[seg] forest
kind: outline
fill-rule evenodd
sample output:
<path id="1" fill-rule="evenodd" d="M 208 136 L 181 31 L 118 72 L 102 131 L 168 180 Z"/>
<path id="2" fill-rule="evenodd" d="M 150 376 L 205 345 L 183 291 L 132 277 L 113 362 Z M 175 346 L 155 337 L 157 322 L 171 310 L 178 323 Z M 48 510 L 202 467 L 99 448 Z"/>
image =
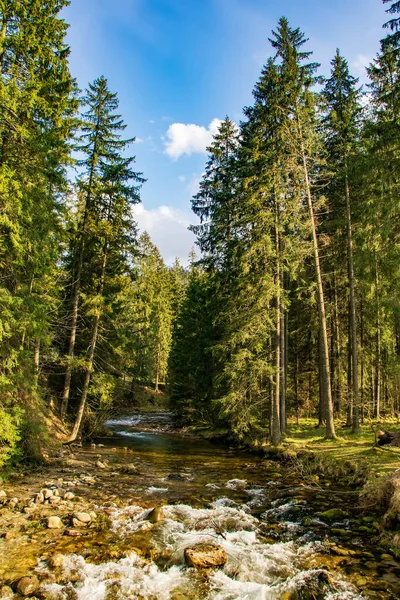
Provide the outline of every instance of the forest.
<path id="1" fill-rule="evenodd" d="M 253 103 L 243 109 L 243 120 L 238 123 L 226 116 L 213 140 L 199 190 L 191 200 L 197 246 L 186 267 L 178 261 L 168 266 L 147 232 L 139 233 L 132 213 L 147 177 L 137 170 L 116 93 L 101 74 L 82 91 L 70 73 L 67 26 L 60 13 L 69 0 L 0 1 L 0 466 L 22 457 L 37 458 L 48 433 L 45 416 L 51 410 L 67 424 L 70 441 L 90 435 L 118 404 L 137 406 L 136 390 L 142 386 L 167 393 L 177 425 L 227 429 L 236 440 L 280 444 L 291 423 L 307 417 L 324 426 L 327 439 L 334 439 L 344 424 L 357 434 L 362 423 L 400 414 L 400 79 L 400 1 L 382 0 L 384 29 L 379 52 L 367 69 L 369 83 L 362 88 L 339 49 L 332 58 L 330 76 L 323 77 L 305 32 L 282 16 L 267 42 L 270 55 L 253 89 Z"/>

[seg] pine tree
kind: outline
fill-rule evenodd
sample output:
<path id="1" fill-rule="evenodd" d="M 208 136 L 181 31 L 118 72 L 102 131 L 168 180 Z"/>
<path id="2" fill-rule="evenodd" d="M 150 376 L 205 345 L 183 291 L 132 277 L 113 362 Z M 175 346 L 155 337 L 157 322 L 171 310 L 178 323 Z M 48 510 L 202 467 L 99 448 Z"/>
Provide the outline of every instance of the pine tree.
<path id="1" fill-rule="evenodd" d="M 400 17 L 393 16 L 391 19 L 384 24 L 384 28 L 389 29 L 392 33 L 388 35 L 384 41 L 384 45 L 394 47 L 399 44 L 400 40 Z M 398 0 L 394 2 L 391 0 L 382 0 L 384 4 L 391 3 L 391 7 L 385 11 L 389 14 L 394 15 L 400 13 L 400 1 Z"/>
<path id="2" fill-rule="evenodd" d="M 96 287 L 89 303 L 85 300 L 89 308 L 87 314 L 92 317 L 92 324 L 89 348 L 89 354 L 84 374 L 84 381 L 79 406 L 71 436 L 72 440 L 76 439 L 80 428 L 86 404 L 93 367 L 100 323 L 109 303 L 107 295 L 107 282 L 111 287 L 114 295 L 116 280 L 125 274 L 136 244 L 136 229 L 132 219 L 131 205 L 140 202 L 139 192 L 143 179 L 140 174 L 131 169 L 136 157 L 124 158 L 117 155 L 108 158 L 109 162 L 102 165 L 101 176 L 95 198 L 97 213 L 96 223 L 88 227 L 88 232 L 91 237 L 95 237 L 95 242 L 98 249 L 96 259 L 97 265 L 92 263 L 92 270 L 96 267 L 97 275 L 95 282 Z"/>
<path id="3" fill-rule="evenodd" d="M 335 174 L 333 195 L 342 195 L 345 199 L 345 214 L 347 245 L 348 282 L 349 296 L 349 313 L 351 357 L 352 400 L 351 406 L 352 424 L 353 432 L 359 432 L 359 377 L 356 292 L 356 283 L 355 278 L 352 206 L 352 189 L 349 163 L 355 151 L 359 129 L 360 106 L 357 85 L 358 80 L 350 75 L 347 61 L 340 54 L 338 49 L 331 63 L 332 67 L 331 76 L 325 83 L 323 94 L 327 104 L 326 131 L 326 142 L 329 154 L 329 163 Z M 341 211 L 342 204 L 339 199 L 338 207 Z"/>
<path id="4" fill-rule="evenodd" d="M 82 272 L 89 235 L 88 229 L 91 221 L 96 221 L 98 209 L 96 197 L 101 194 L 101 184 L 104 184 L 104 170 L 121 161 L 120 154 L 133 140 L 121 140 L 121 133 L 126 127 L 120 117 L 116 112 L 119 102 L 116 94 L 109 91 L 107 81 L 103 76 L 91 83 L 82 101 L 88 110 L 82 115 L 81 138 L 77 149 L 86 156 L 77 163 L 85 169 L 78 183 L 78 187 L 81 200 L 80 213 L 76 236 L 73 241 L 71 286 L 72 288 L 71 325 L 66 362 L 66 368 L 61 410 L 62 417 L 66 414 L 68 407 L 76 339 Z"/>
<path id="5" fill-rule="evenodd" d="M 60 16 L 60 10 L 69 3 L 63 0 L 25 2 L 7 0 L 2 3 L 0 15 L 0 202 L 0 259 L 2 327 L 1 353 L 2 361 L 3 402 L 22 406 L 32 414 L 31 422 L 37 419 L 39 402 L 39 376 L 41 372 L 41 352 L 48 352 L 53 337 L 52 324 L 55 319 L 58 300 L 58 263 L 64 236 L 62 224 L 64 199 L 66 190 L 65 170 L 70 162 L 69 140 L 74 123 L 74 113 L 76 109 L 75 86 L 68 68 L 69 49 L 65 42 L 67 26 Z"/>

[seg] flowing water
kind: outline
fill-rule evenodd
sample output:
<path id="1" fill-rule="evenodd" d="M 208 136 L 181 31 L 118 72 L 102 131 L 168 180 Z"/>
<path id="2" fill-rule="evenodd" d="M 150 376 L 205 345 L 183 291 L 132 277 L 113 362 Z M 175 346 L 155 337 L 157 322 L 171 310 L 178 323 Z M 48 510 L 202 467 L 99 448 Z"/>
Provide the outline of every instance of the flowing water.
<path id="1" fill-rule="evenodd" d="M 126 550 L 124 558 L 89 560 L 76 553 L 69 553 L 62 564 L 60 582 L 47 585 L 46 596 L 53 599 L 78 600 L 114 600 L 135 599 L 158 600 L 208 599 L 213 600 L 315 600 L 325 598 L 329 600 L 382 599 L 398 598 L 400 567 L 383 549 L 369 543 L 371 524 L 366 525 L 356 508 L 357 495 L 328 481 L 308 486 L 295 470 L 242 451 L 183 436 L 168 430 L 170 417 L 165 414 L 131 416 L 108 422 L 114 436 L 103 440 L 96 449 L 105 460 L 118 454 L 120 460 L 136 467 L 136 475 L 121 483 L 127 498 L 123 506 L 113 501 L 112 493 L 106 505 L 115 547 L 121 546 Z M 216 570 L 196 570 L 185 565 L 184 550 L 200 542 L 221 545 L 228 557 L 227 564 Z M 150 524 L 147 517 L 151 508 L 162 506 L 164 518 L 155 524 Z M 321 514 L 332 508 L 339 509 L 338 516 L 330 522 Z"/>

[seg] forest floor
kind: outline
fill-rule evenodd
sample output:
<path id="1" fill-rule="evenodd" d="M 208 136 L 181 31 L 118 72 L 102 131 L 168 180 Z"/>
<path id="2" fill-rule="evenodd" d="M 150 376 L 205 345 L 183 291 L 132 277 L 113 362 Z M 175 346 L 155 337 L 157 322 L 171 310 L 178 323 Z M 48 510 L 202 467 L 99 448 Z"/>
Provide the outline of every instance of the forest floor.
<path id="1" fill-rule="evenodd" d="M 284 446 L 292 448 L 297 451 L 303 450 L 312 452 L 318 456 L 341 462 L 351 461 L 366 469 L 370 474 L 383 475 L 400 468 L 400 447 L 390 446 L 375 446 L 375 434 L 370 423 L 362 425 L 358 434 L 353 434 L 349 428 L 337 428 L 337 440 L 328 440 L 324 438 L 324 428 L 315 428 L 315 422 L 310 419 L 303 419 L 297 424 L 294 420 L 288 423 L 288 431 L 284 441 Z M 374 428 L 390 431 L 400 431 L 400 425 L 397 420 L 387 420 L 373 423 Z"/>

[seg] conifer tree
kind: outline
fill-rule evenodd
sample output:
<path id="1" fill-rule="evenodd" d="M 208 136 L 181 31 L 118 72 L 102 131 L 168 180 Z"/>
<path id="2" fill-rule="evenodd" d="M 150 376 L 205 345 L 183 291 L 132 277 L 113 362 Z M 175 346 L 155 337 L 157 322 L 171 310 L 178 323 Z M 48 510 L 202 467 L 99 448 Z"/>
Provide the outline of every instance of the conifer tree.
<path id="1" fill-rule="evenodd" d="M 398 0 L 394 2 L 391 0 L 382 0 L 384 4 L 391 3 L 391 5 L 386 11 L 388 14 L 393 15 L 383 26 L 391 31 L 384 41 L 384 46 L 391 46 L 393 50 L 400 41 L 400 17 L 393 16 L 400 13 L 400 1 Z"/>
<path id="2" fill-rule="evenodd" d="M 61 410 L 62 417 L 66 414 L 68 407 L 76 339 L 82 273 L 89 236 L 89 224 L 97 220 L 98 206 L 97 196 L 101 195 L 101 184 L 104 184 L 104 170 L 120 160 L 120 154 L 133 140 L 121 140 L 121 135 L 126 127 L 116 111 L 119 105 L 117 94 L 109 92 L 107 81 L 103 76 L 91 83 L 82 101 L 87 110 L 82 116 L 82 121 L 80 142 L 77 149 L 86 156 L 77 163 L 84 169 L 78 183 L 78 187 L 81 200 L 79 219 L 76 236 L 73 242 L 71 284 L 72 290 L 71 297 L 71 322 L 66 363 L 66 368 Z"/>
<path id="3" fill-rule="evenodd" d="M 64 237 L 62 225 L 64 196 L 66 191 L 65 169 L 70 162 L 69 140 L 74 122 L 74 112 L 76 108 L 75 85 L 69 72 L 68 61 L 69 49 L 65 42 L 67 26 L 60 16 L 61 9 L 69 3 L 63 0 L 25 2 L 7 0 L 1 3 L 0 20 L 0 212 L 0 262 L 2 321 L 2 336 L 0 353 L 2 358 L 3 403 L 11 399 L 11 405 L 23 405 L 36 418 L 39 401 L 38 391 L 41 352 L 48 351 L 53 336 L 52 327 L 58 302 L 58 262 Z"/>
<path id="4" fill-rule="evenodd" d="M 345 197 L 345 213 L 347 248 L 348 282 L 349 296 L 349 319 L 350 329 L 349 333 L 351 352 L 351 374 L 352 386 L 351 421 L 353 432 L 359 432 L 359 377 L 356 292 L 356 283 L 355 279 L 352 204 L 352 186 L 349 163 L 355 151 L 359 127 L 358 123 L 360 114 L 359 92 L 356 86 L 358 80 L 350 75 L 347 61 L 340 54 L 338 49 L 331 63 L 332 67 L 331 76 L 325 83 L 323 94 L 327 104 L 326 131 L 326 143 L 329 155 L 329 164 L 335 175 L 333 185 L 332 194 Z M 336 206 L 340 212 L 343 204 L 340 200 Z"/>

